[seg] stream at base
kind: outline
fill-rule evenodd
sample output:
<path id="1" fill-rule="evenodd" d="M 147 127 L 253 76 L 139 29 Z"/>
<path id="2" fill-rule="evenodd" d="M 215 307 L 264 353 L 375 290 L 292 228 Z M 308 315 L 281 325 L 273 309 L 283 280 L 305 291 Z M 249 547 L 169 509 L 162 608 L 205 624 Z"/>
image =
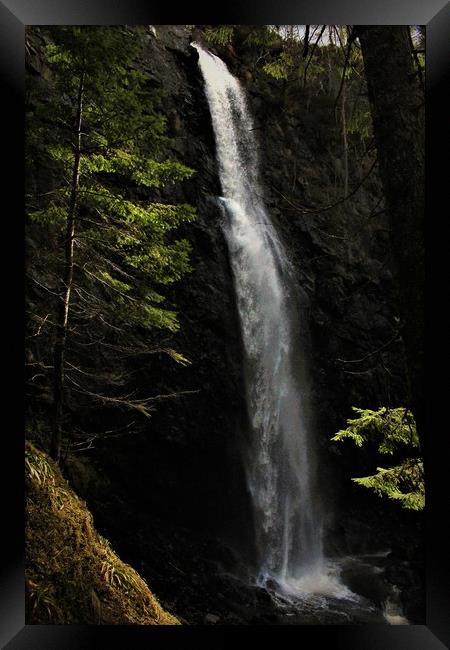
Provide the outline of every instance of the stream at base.
<path id="1" fill-rule="evenodd" d="M 310 584 L 306 579 L 297 585 L 276 583 L 274 579 L 268 576 L 262 576 L 249 588 L 255 590 L 256 604 L 249 598 L 247 604 L 238 604 L 232 608 L 241 616 L 249 619 L 250 624 L 297 625 L 321 625 L 325 624 L 352 625 L 378 624 L 405 625 L 410 624 L 402 612 L 399 589 L 386 580 L 383 566 L 387 553 L 343 557 L 329 560 L 324 570 L 322 583 L 318 583 L 314 575 Z M 241 582 L 231 575 L 227 575 L 225 579 L 233 582 L 237 590 L 248 590 Z"/>

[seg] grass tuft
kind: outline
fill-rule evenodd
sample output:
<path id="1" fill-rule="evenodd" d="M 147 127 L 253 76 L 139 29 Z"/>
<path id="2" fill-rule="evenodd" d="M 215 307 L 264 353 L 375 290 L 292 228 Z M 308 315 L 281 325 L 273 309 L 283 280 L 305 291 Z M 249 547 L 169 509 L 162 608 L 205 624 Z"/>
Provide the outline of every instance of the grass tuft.
<path id="1" fill-rule="evenodd" d="M 180 625 L 179 620 L 163 609 L 142 578 L 133 568 L 120 560 L 107 540 L 98 533 L 94 527 L 92 516 L 85 504 L 72 490 L 54 462 L 45 454 L 27 442 L 25 463 L 26 475 L 26 560 L 27 624 L 89 624 Z"/>

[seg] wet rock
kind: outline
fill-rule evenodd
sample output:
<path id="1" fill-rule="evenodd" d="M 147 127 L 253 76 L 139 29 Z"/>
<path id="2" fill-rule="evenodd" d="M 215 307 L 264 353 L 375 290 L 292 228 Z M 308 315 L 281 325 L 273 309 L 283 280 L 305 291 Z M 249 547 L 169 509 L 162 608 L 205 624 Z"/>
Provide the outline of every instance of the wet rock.
<path id="1" fill-rule="evenodd" d="M 209 613 L 205 616 L 204 620 L 204 624 L 209 625 L 207 624 L 213 625 L 217 624 L 220 620 L 220 617 L 214 614 Z"/>

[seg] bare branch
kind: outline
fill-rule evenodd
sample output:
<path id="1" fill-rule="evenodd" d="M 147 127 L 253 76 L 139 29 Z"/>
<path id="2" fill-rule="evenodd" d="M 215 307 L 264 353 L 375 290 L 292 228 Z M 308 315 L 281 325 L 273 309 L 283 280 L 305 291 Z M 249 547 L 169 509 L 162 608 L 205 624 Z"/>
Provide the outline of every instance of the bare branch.
<path id="1" fill-rule="evenodd" d="M 35 318 L 40 320 L 41 322 L 37 329 L 35 333 L 31 335 L 31 339 L 32 338 L 39 336 L 43 327 L 47 321 L 47 320 L 50 315 L 51 314 L 48 314 L 43 318 L 36 315 L 35 314 Z"/>
<path id="2" fill-rule="evenodd" d="M 303 79 L 303 85 L 307 84 L 306 83 L 307 71 L 311 62 L 316 48 L 322 36 L 324 31 L 325 31 L 326 25 L 324 25 L 321 30 L 317 39 L 312 47 L 310 56 L 305 67 Z"/>
<path id="3" fill-rule="evenodd" d="M 133 394 L 119 397 L 112 397 L 90 391 L 83 388 L 72 378 L 68 376 L 68 378 L 77 388 L 72 389 L 77 392 L 88 396 L 95 400 L 105 404 L 113 404 L 137 411 L 149 418 L 152 411 L 154 411 L 154 403 L 183 396 L 193 394 L 198 394 L 200 390 L 190 391 L 182 391 L 168 394 L 164 394 L 146 398 L 138 399 L 131 399 Z"/>
<path id="4" fill-rule="evenodd" d="M 345 76 L 347 68 L 349 61 L 351 51 L 354 40 L 350 39 L 349 38 L 348 42 L 346 55 L 344 65 L 343 71 L 342 73 L 340 87 L 337 96 L 335 100 L 335 108 L 336 108 L 339 98 L 343 90 L 343 89 L 345 82 Z"/>
<path id="5" fill-rule="evenodd" d="M 286 201 L 295 208 L 303 212 L 311 214 L 318 214 L 329 210 L 343 203 L 356 194 L 356 193 L 371 174 L 377 162 L 377 158 L 375 158 L 368 172 L 353 190 L 346 196 L 334 203 L 324 207 L 317 209 L 312 209 L 293 202 L 289 199 L 280 191 L 273 185 L 271 187 Z"/>
<path id="6" fill-rule="evenodd" d="M 29 274 L 28 278 L 32 279 L 30 280 L 40 287 L 49 293 L 55 296 L 59 299 L 61 299 L 61 295 L 57 292 L 52 290 L 48 287 L 37 280 L 33 275 Z"/>
<path id="7" fill-rule="evenodd" d="M 358 359 L 345 360 L 338 358 L 334 361 L 341 363 L 347 364 L 356 363 L 360 363 L 373 356 L 379 353 L 387 348 L 395 342 L 399 342 L 401 340 L 399 336 L 399 332 L 397 331 L 394 337 L 385 343 L 375 350 L 367 353 L 362 357 Z"/>

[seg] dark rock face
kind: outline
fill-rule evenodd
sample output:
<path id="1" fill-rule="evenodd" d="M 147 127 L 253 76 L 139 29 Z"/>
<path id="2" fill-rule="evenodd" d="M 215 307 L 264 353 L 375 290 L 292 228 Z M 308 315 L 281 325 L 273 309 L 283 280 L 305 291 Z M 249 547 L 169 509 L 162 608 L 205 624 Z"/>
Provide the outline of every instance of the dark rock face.
<path id="1" fill-rule="evenodd" d="M 187 393 L 158 404 L 157 411 L 149 422 L 147 433 L 108 444 L 100 451 L 118 489 L 134 495 L 142 505 L 163 517 L 194 529 L 218 533 L 239 540 L 246 535 L 250 519 L 240 449 L 246 434 L 246 414 L 241 359 L 241 342 L 226 244 L 221 229 L 222 214 L 216 201 L 220 191 L 215 158 L 214 139 L 209 112 L 197 63 L 197 51 L 189 45 L 189 32 L 181 26 L 157 26 L 155 34 L 149 31 L 142 67 L 152 85 L 161 92 L 160 109 L 167 117 L 168 135 L 171 139 L 169 155 L 196 170 L 193 180 L 162 190 L 157 199 L 194 205 L 198 212 L 198 220 L 179 229 L 177 235 L 186 237 L 192 245 L 192 271 L 168 292 L 180 317 L 181 333 L 170 340 L 170 346 L 180 350 L 192 363 L 185 369 L 169 360 L 158 359 L 138 369 L 137 382 L 150 387 L 155 394 Z"/>

